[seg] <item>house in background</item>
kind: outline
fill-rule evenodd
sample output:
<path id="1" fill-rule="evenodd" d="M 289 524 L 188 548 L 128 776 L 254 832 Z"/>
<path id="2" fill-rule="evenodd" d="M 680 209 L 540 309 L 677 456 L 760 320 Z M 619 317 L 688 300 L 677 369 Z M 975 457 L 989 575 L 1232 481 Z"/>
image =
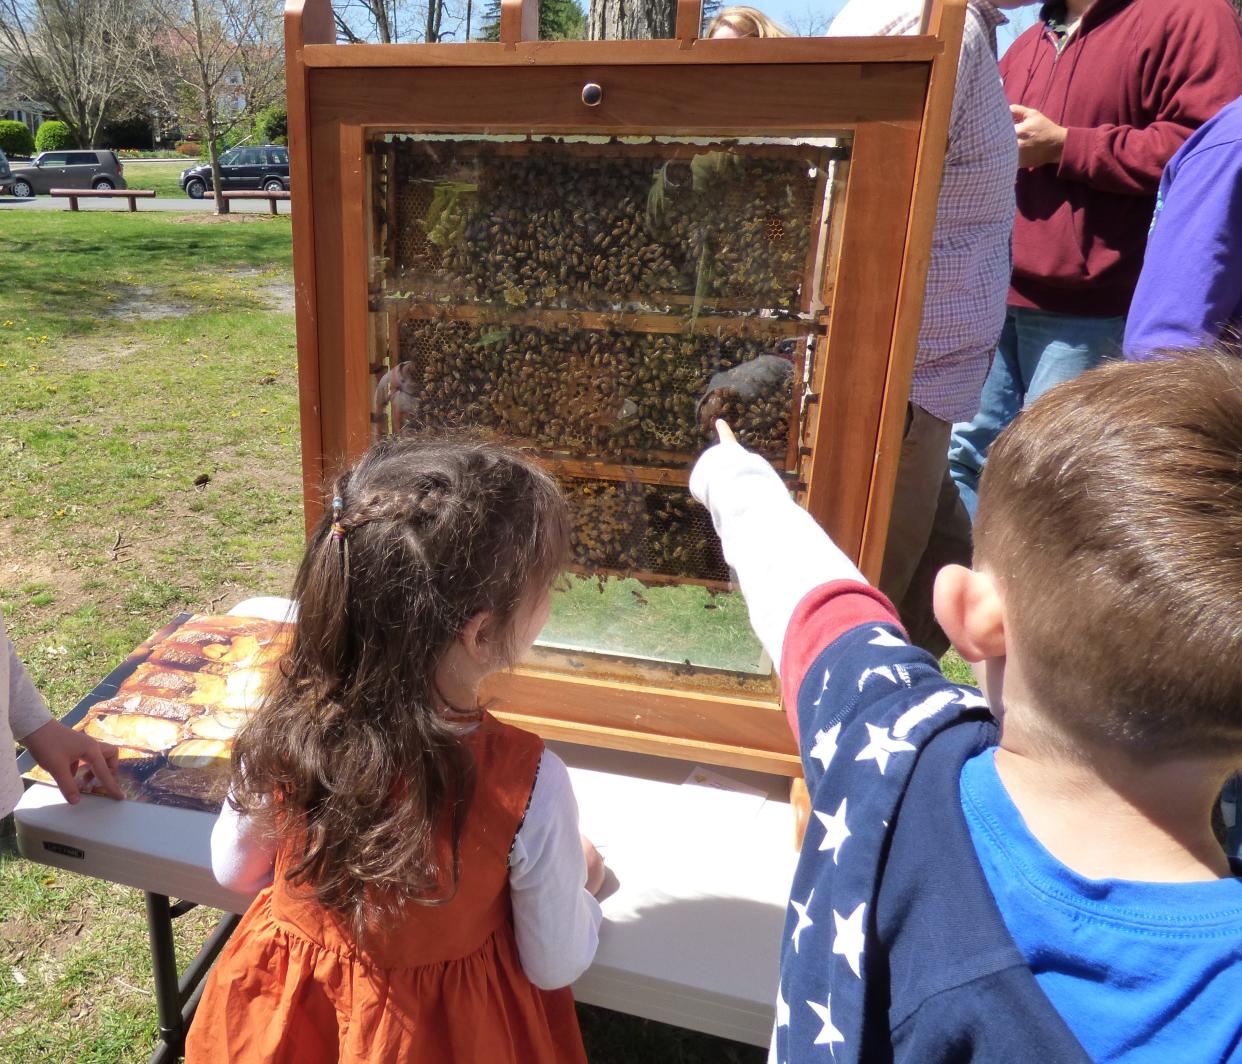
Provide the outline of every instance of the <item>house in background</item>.
<path id="1" fill-rule="evenodd" d="M 37 101 L 32 101 L 15 96 L 8 88 L 8 81 L 4 67 L 0 63 L 0 120 L 15 120 L 23 122 L 30 130 L 33 135 L 41 124 L 52 116 L 52 108 L 48 104 Z"/>
<path id="2" fill-rule="evenodd" d="M 30 129 L 32 134 L 36 133 L 40 125 L 50 117 L 51 109 L 49 105 L 34 101 L 19 100 L 14 102 L 14 106 L 6 109 L 0 106 L 0 120 L 15 120 L 23 122 Z"/>

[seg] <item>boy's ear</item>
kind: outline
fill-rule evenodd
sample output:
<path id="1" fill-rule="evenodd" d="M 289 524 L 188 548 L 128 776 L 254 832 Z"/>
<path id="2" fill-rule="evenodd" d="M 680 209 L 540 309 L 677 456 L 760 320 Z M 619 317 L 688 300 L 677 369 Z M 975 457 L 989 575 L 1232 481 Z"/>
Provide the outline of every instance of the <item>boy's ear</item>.
<path id="1" fill-rule="evenodd" d="M 485 666 L 490 664 L 493 654 L 490 637 L 492 615 L 490 611 L 481 611 L 471 617 L 463 629 L 459 638 L 462 645 L 469 657 L 479 665 Z"/>
<path id="2" fill-rule="evenodd" d="M 988 573 L 950 564 L 940 571 L 935 581 L 933 603 L 935 616 L 942 629 L 964 659 L 973 663 L 1006 656 L 1006 644 L 1003 605 L 995 581 Z"/>

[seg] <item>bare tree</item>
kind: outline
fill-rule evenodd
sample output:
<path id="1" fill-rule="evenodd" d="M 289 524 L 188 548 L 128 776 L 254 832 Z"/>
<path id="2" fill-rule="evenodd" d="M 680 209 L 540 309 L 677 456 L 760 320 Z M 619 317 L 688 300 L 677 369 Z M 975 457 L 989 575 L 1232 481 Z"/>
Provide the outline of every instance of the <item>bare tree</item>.
<path id="1" fill-rule="evenodd" d="M 424 33 L 423 37 L 424 41 L 434 43 L 440 41 L 444 10 L 443 0 L 427 0 Z"/>
<path id="2" fill-rule="evenodd" d="M 588 21 L 588 38 L 597 40 L 604 39 L 671 38 L 675 30 L 675 0 L 591 0 Z"/>
<path id="3" fill-rule="evenodd" d="M 129 0 L 0 0 L 0 50 L 5 56 L 11 90 L 29 98 L 45 100 L 69 127 L 80 146 L 87 147 L 95 142 L 106 113 L 130 88 L 132 42 L 140 17 L 141 5 Z"/>
<path id="4" fill-rule="evenodd" d="M 398 0 L 344 0 L 333 5 L 333 11 L 339 37 L 348 43 L 362 43 L 366 42 L 393 43 L 398 39 Z"/>
<path id="5" fill-rule="evenodd" d="M 788 11 L 783 20 L 785 26 L 796 36 L 815 37 L 825 35 L 833 16 L 820 4 L 807 3 L 800 12 Z"/>
<path id="6" fill-rule="evenodd" d="M 348 43 L 393 43 L 400 40 L 433 42 L 470 39 L 474 30 L 475 0 L 337 0 L 333 8 L 338 38 Z"/>
<path id="7" fill-rule="evenodd" d="M 214 190 L 222 190 L 219 156 L 220 138 L 251 122 L 258 111 L 282 98 L 284 80 L 281 46 L 281 28 L 276 7 L 267 0 L 148 0 L 150 24 L 135 57 L 136 77 L 161 109 L 176 116 L 184 127 L 198 129 L 208 147 Z M 217 212 L 228 213 L 228 202 L 216 196 Z"/>

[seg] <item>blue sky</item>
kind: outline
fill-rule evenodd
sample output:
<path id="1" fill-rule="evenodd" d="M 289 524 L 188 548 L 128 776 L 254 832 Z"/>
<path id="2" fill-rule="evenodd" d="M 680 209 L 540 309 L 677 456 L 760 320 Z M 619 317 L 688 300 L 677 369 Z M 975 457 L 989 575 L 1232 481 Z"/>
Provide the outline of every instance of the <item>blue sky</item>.
<path id="1" fill-rule="evenodd" d="M 764 11 L 779 22 L 800 33 L 805 34 L 830 21 L 844 5 L 845 0 L 745 0 Z M 1010 25 L 1001 28 L 998 34 L 998 42 L 1002 53 L 1019 32 L 1033 23 L 1039 6 L 1033 5 L 1008 13 Z"/>

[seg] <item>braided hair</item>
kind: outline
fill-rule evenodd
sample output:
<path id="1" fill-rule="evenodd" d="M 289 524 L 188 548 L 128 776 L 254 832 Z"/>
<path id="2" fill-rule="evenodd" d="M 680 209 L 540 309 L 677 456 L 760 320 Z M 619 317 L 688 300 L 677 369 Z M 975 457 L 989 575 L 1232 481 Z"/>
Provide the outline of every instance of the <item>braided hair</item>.
<path id="1" fill-rule="evenodd" d="M 489 614 L 487 635 L 511 658 L 513 619 L 521 603 L 547 590 L 564 563 L 568 537 L 568 509 L 553 479 L 516 450 L 470 437 L 425 439 L 396 436 L 378 443 L 333 485 L 334 504 L 311 536 L 293 588 L 300 618 L 279 681 L 234 742 L 232 804 L 274 835 L 286 856 L 287 881 L 311 888 L 319 903 L 343 917 L 360 943 L 405 903 L 437 904 L 451 899 L 456 891 L 459 843 L 472 787 L 472 767 L 462 742 L 462 715 L 477 717 L 478 707 L 449 706 L 437 688 L 435 676 L 446 653 L 475 615 Z M 451 823 L 452 857 L 447 859 L 439 841 Z"/>

